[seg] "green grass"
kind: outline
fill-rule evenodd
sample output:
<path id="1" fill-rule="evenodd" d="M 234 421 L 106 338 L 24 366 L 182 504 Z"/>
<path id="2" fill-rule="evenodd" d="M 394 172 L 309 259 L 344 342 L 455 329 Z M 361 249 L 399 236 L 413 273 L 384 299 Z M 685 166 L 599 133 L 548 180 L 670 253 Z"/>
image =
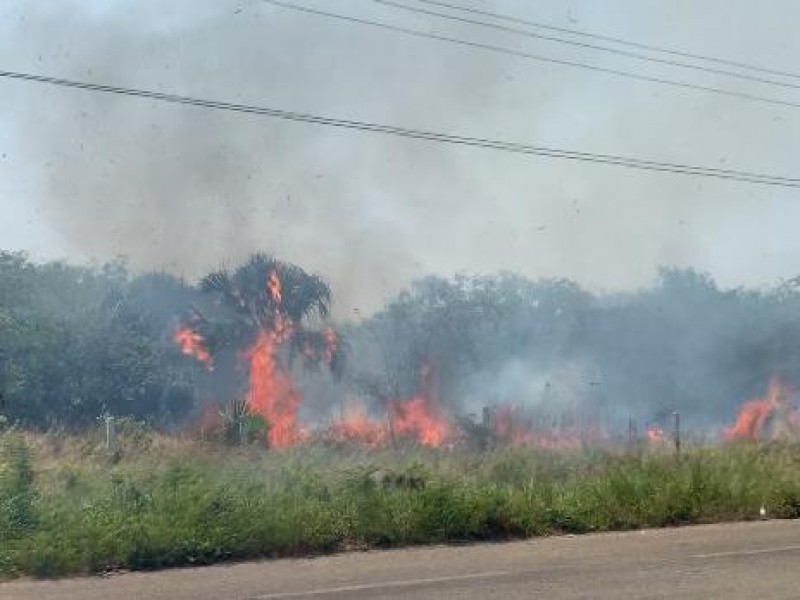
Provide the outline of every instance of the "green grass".
<path id="1" fill-rule="evenodd" d="M 577 533 L 757 518 L 762 504 L 773 518 L 800 517 L 800 445 L 731 446 L 693 449 L 678 460 L 673 455 L 643 451 L 632 454 L 608 452 L 561 454 L 519 450 L 502 450 L 481 454 L 403 448 L 374 454 L 357 449 L 316 446 L 282 453 L 268 453 L 256 448 L 234 449 L 137 433 L 125 436 L 111 456 L 96 439 L 59 435 L 39 436 L 10 432 L 0 435 L 0 577 L 53 576 L 102 572 L 111 569 L 150 569 L 258 557 L 296 556 L 344 550 L 461 541 L 508 539 L 568 532 Z"/>

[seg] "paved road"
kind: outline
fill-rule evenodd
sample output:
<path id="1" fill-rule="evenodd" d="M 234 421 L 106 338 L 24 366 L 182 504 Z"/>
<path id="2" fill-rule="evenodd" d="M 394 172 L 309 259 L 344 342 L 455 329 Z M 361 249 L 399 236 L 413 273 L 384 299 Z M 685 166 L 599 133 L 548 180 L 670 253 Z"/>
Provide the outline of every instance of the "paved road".
<path id="1" fill-rule="evenodd" d="M 247 600 L 319 600 L 339 598 L 402 599 L 443 598 L 474 599 L 494 598 L 501 599 L 541 598 L 554 599 L 682 598 L 697 599 L 800 599 L 800 520 L 764 522 L 532 540 L 523 542 L 347 554 L 313 559 L 271 561 L 224 566 L 57 581 L 20 581 L 0 585 L 0 599 L 123 600 L 143 599 L 206 600 L 228 599 Z"/>

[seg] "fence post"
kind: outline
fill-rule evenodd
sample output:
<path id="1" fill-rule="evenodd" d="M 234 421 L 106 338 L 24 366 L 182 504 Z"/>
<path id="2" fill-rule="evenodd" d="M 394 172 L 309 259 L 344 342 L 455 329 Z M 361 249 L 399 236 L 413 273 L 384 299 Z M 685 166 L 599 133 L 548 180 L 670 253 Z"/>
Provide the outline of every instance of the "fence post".
<path id="1" fill-rule="evenodd" d="M 635 444 L 637 436 L 637 427 L 632 414 L 629 414 L 628 431 L 628 442 L 630 447 L 633 448 Z"/>
<path id="2" fill-rule="evenodd" d="M 674 420 L 674 439 L 676 455 L 680 457 L 681 449 L 681 442 L 680 419 L 680 414 L 676 410 L 673 414 Z"/>
<path id="3" fill-rule="evenodd" d="M 115 434 L 114 427 L 114 417 L 110 415 L 105 415 L 106 433 L 106 447 L 109 452 L 113 452 Z"/>

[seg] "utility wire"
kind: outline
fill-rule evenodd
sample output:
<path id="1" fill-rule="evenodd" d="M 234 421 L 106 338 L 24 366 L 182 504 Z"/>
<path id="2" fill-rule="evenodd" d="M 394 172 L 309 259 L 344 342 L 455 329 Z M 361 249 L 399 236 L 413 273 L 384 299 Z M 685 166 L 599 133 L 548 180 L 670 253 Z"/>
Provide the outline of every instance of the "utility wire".
<path id="1" fill-rule="evenodd" d="M 107 85 L 14 71 L 0 71 L 0 78 L 47 84 L 62 87 L 155 100 L 170 103 L 272 117 L 287 120 L 384 134 L 448 144 L 486 148 L 514 153 L 542 156 L 593 163 L 608 164 L 637 169 L 716 178 L 759 184 L 800 188 L 800 178 L 792 178 L 739 170 L 710 168 L 694 165 L 662 162 L 623 156 L 575 151 L 476 137 L 463 136 L 354 120 L 348 120 L 259 106 L 238 104 L 140 89 Z"/>
<path id="2" fill-rule="evenodd" d="M 522 29 L 426 9 L 416 7 L 390 0 L 371 0 L 378 4 L 405 11 L 497 30 L 509 33 L 573 46 L 588 49 L 597 50 L 639 60 L 651 62 L 665 65 L 721 75 L 758 83 L 796 89 L 800 89 L 800 84 L 785 82 L 723 69 L 693 64 L 665 58 L 652 57 L 635 52 L 566 39 L 554 36 L 541 34 Z"/>
<path id="3" fill-rule="evenodd" d="M 555 26 L 535 21 L 520 18 L 505 14 L 490 12 L 436 0 L 416 0 L 420 3 L 447 8 L 465 13 L 478 15 L 553 31 L 609 42 L 649 51 L 736 67 L 753 71 L 794 78 L 800 78 L 800 74 L 780 70 L 776 70 L 737 61 L 676 50 L 660 46 L 641 43 L 610 36 L 573 29 Z"/>
<path id="4" fill-rule="evenodd" d="M 800 108 L 800 103 L 703 85 L 651 76 L 564 59 L 560 59 L 514 50 L 499 46 L 466 40 L 434 33 L 430 33 L 387 23 L 355 17 L 276 0 L 262 0 L 262 2 L 286 9 L 324 17 L 340 21 L 365 25 L 416 37 L 441 41 L 476 49 L 484 50 L 547 63 L 584 69 L 611 75 L 642 81 L 698 91 L 714 93 L 746 100 L 787 107 Z"/>

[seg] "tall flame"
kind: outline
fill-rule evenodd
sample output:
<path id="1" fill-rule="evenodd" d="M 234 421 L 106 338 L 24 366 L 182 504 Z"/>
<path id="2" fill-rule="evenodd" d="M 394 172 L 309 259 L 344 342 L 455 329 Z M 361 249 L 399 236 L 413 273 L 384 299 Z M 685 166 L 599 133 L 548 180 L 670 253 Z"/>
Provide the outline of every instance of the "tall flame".
<path id="1" fill-rule="evenodd" d="M 786 432 L 796 433 L 800 430 L 797 410 L 788 402 L 792 390 L 778 379 L 774 377 L 769 384 L 767 393 L 765 397 L 745 403 L 740 411 L 734 424 L 725 430 L 724 436 L 728 441 L 741 440 L 755 442 L 763 439 L 770 433 L 766 430 L 770 422 L 776 422 L 776 428 L 771 434 L 775 436 L 781 433 L 781 429 Z"/>
<path id="2" fill-rule="evenodd" d="M 280 305 L 282 301 L 281 282 L 276 272 L 272 270 L 267 281 L 267 289 L 275 305 L 275 313 L 271 329 L 261 329 L 254 342 L 245 352 L 249 367 L 249 387 L 246 398 L 247 409 L 250 413 L 262 416 L 267 424 L 268 430 L 267 434 L 269 446 L 273 448 L 284 448 L 295 444 L 305 436 L 299 428 L 297 422 L 297 415 L 301 400 L 300 393 L 295 387 L 290 375 L 278 360 L 277 353 L 280 346 L 289 340 L 293 330 L 291 321 L 280 312 Z"/>
<path id="3" fill-rule="evenodd" d="M 285 448 L 298 442 L 303 436 L 297 425 L 297 414 L 301 399 L 300 394 L 295 388 L 290 376 L 276 360 L 276 354 L 279 339 L 274 332 L 261 330 L 256 340 L 246 353 L 249 366 L 249 387 L 246 398 L 248 410 L 253 414 L 261 415 L 267 421 L 269 446 L 275 448 Z"/>

